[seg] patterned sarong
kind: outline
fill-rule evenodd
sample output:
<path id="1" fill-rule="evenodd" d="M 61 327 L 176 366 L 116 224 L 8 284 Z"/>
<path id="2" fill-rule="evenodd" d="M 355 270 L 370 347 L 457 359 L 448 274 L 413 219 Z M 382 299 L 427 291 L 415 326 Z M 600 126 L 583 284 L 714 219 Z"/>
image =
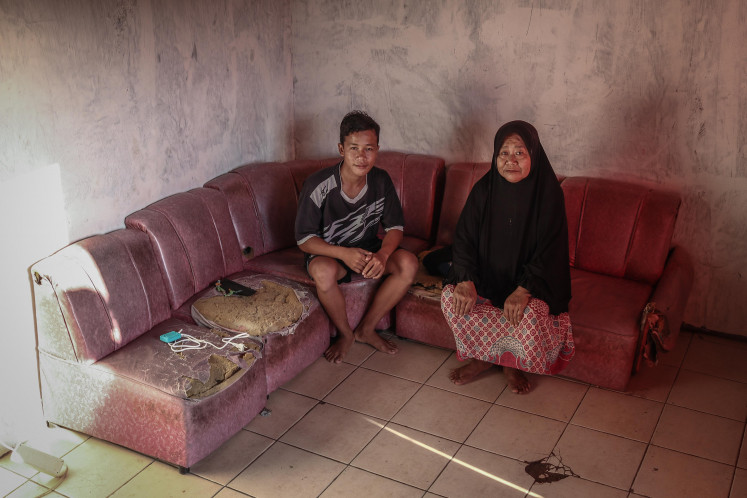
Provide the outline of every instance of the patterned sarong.
<path id="1" fill-rule="evenodd" d="M 459 360 L 472 358 L 536 374 L 555 374 L 563 370 L 575 353 L 570 317 L 567 312 L 556 315 L 550 315 L 548 305 L 540 299 L 531 298 L 524 312 L 524 316 L 518 328 L 513 327 L 503 315 L 502 310 L 493 306 L 488 300 L 479 300 L 470 313 L 463 316 L 457 316 L 452 312 L 454 285 L 445 285 L 441 297 L 441 307 L 445 317 L 454 335 L 457 347 L 457 356 Z"/>

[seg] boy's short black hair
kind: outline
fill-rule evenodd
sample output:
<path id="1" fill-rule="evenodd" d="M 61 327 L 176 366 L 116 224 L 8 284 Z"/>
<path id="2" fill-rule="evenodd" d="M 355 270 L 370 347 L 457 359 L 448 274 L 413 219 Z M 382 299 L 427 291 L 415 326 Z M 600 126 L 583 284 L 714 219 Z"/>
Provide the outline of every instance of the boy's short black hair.
<path id="1" fill-rule="evenodd" d="M 340 126 L 340 144 L 344 144 L 344 138 L 352 133 L 369 130 L 373 130 L 377 136 L 377 145 L 379 141 L 380 128 L 379 124 L 371 117 L 363 111 L 358 110 L 354 110 L 345 115 Z"/>

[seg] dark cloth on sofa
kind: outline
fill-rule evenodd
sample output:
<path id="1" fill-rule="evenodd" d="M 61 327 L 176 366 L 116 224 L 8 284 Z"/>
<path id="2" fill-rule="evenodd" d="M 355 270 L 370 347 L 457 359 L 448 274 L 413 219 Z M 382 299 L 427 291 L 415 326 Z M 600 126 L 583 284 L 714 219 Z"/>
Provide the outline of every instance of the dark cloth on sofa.
<path id="1" fill-rule="evenodd" d="M 423 258 L 422 262 L 427 272 L 431 275 L 445 277 L 447 276 L 452 263 L 452 249 L 451 244 L 431 251 L 425 256 Z"/>
<path id="2" fill-rule="evenodd" d="M 502 306 L 508 296 L 519 286 L 528 289 L 532 296 L 547 302 L 551 314 L 556 315 L 567 311 L 571 295 L 567 226 L 563 192 L 533 126 L 523 121 L 513 121 L 501 127 L 494 138 L 494 152 L 490 171 L 476 183 L 469 195 L 456 227 L 453 246 L 453 265 L 445 281 L 448 285 L 465 281 L 473 281 L 480 296 L 488 299 L 497 306 Z M 516 183 L 507 182 L 498 172 L 496 157 L 505 139 L 514 132 L 523 139 L 531 158 L 531 168 L 527 177 Z"/>

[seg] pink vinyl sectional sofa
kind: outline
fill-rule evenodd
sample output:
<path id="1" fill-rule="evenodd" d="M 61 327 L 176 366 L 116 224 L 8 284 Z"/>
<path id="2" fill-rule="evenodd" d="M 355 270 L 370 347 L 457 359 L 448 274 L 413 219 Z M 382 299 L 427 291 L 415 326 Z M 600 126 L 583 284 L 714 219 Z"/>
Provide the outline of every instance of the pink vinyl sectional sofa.
<path id="1" fill-rule="evenodd" d="M 299 189 L 308 174 L 337 162 L 338 158 L 244 165 L 209 181 L 202 187 L 169 196 L 127 216 L 124 228 L 75 242 L 33 265 L 42 400 L 45 418 L 52 423 L 89 434 L 179 466 L 183 472 L 228 440 L 261 411 L 268 395 L 322 355 L 336 331 L 319 304 L 294 239 L 294 222 Z M 641 310 L 653 299 L 667 314 L 675 340 L 692 280 L 692 267 L 683 251 L 670 245 L 680 200 L 675 194 L 627 183 L 573 176 L 562 181 L 569 220 L 573 298 L 570 311 L 578 351 L 564 375 L 604 387 L 624 390 L 631 373 Z M 289 333 L 270 334 L 257 341 L 245 339 L 245 350 L 172 352 L 158 337 L 172 329 L 217 342 L 211 331 L 194 324 L 190 305 L 222 278 L 256 283 L 266 278 L 307 292 L 305 314 Z M 406 222 L 402 246 L 416 254 L 431 247 L 450 243 L 458 215 L 473 184 L 487 171 L 488 163 L 462 163 L 447 166 L 439 157 L 381 151 L 377 164 L 389 172 L 402 203 Z M 453 349 L 455 344 L 439 310 L 438 299 L 411 293 L 378 326 L 392 329 L 401 337 Z M 352 325 L 359 321 L 379 282 L 356 277 L 343 286 Z"/>

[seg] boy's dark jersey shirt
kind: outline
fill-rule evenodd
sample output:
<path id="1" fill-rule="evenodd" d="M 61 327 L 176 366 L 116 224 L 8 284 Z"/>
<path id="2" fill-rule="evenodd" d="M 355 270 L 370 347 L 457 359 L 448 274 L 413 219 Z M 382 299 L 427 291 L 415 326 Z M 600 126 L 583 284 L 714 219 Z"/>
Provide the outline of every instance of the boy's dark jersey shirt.
<path id="1" fill-rule="evenodd" d="M 319 237 L 329 244 L 346 247 L 359 247 L 370 250 L 378 250 L 380 243 L 378 236 L 380 222 L 386 231 L 393 229 L 403 230 L 404 219 L 400 202 L 391 179 L 386 171 L 374 166 L 368 173 L 366 179 L 367 183 L 354 200 L 346 196 L 341 188 L 340 170 L 341 163 L 318 171 L 306 179 L 299 197 L 299 203 L 295 225 L 295 236 L 297 244 L 301 245 L 313 236 Z"/>

